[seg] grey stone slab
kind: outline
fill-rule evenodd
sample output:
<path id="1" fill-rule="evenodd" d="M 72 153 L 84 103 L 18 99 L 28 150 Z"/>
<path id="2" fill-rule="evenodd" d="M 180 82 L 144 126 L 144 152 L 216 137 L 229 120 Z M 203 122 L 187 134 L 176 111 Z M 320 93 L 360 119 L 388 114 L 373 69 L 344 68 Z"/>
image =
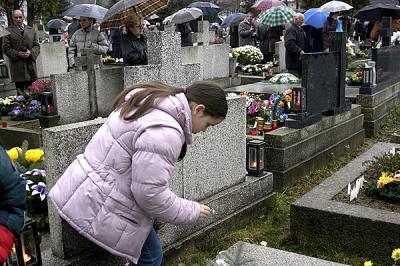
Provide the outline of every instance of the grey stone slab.
<path id="1" fill-rule="evenodd" d="M 365 121 L 373 121 L 379 119 L 380 119 L 388 114 L 399 105 L 400 99 L 400 94 L 397 95 L 390 98 L 386 101 L 378 105 L 373 108 L 364 107 L 362 108 L 362 112 L 364 115 Z"/>
<path id="2" fill-rule="evenodd" d="M 217 259 L 225 259 L 224 254 L 228 254 L 232 256 L 236 256 L 237 254 L 242 254 L 241 257 L 252 260 L 252 263 L 245 263 L 240 265 L 247 266 L 245 265 L 262 266 L 307 266 L 342 266 L 346 265 L 316 258 L 272 248 L 240 241 L 233 245 L 228 250 L 224 251 L 217 256 Z M 241 248 L 241 253 L 240 252 L 239 248 Z"/>
<path id="3" fill-rule="evenodd" d="M 4 98 L 8 96 L 12 96 L 17 95 L 16 86 L 15 88 L 15 83 L 10 83 L 7 81 L 3 79 L 0 79 L 0 98 Z"/>
<path id="4" fill-rule="evenodd" d="M 66 124 L 80 122 L 85 121 L 90 119 L 89 95 L 88 88 L 88 76 L 86 72 L 68 72 L 70 73 L 53 75 L 52 79 L 54 83 L 53 93 L 55 97 L 55 101 L 60 119 L 59 124 Z"/>
<path id="5" fill-rule="evenodd" d="M 112 111 L 112 105 L 113 101 L 118 94 L 124 89 L 124 81 L 123 77 L 124 75 L 124 71 L 123 67 L 116 68 L 96 70 L 96 90 L 98 109 L 99 116 L 105 117 L 109 115 Z"/>
<path id="6" fill-rule="evenodd" d="M 44 43 L 40 44 L 40 53 L 36 60 L 37 74 L 38 78 L 49 77 L 53 74 L 62 74 L 67 73 L 68 67 L 67 57 L 65 44 L 60 42 L 54 43 Z"/>
<path id="7" fill-rule="evenodd" d="M 184 74 L 183 77 L 183 85 L 187 85 L 186 86 L 190 85 L 193 81 L 200 80 L 202 79 L 200 73 L 200 64 L 185 64 L 183 67 Z"/>
<path id="8" fill-rule="evenodd" d="M 370 95 L 361 94 L 357 95 L 357 98 L 356 103 L 364 107 L 371 108 L 372 108 L 386 101 L 396 95 L 400 94 L 400 82 L 391 85 L 374 94 Z"/>
<path id="9" fill-rule="evenodd" d="M 204 222 L 190 225 L 177 225 L 167 224 L 159 231 L 159 235 L 164 247 L 167 247 L 180 239 L 184 238 L 223 219 L 228 216 L 260 199 L 269 195 L 272 193 L 273 183 L 273 177 L 271 173 L 267 173 L 263 176 L 259 177 L 247 177 L 246 181 L 215 194 L 200 202 L 216 210 L 216 213 L 212 215 L 206 220 Z"/>
<path id="10" fill-rule="evenodd" d="M 279 70 L 280 72 L 284 72 L 286 69 L 286 63 L 285 59 L 286 55 L 286 51 L 283 40 L 275 43 L 275 55 L 276 53 L 279 57 Z"/>
<path id="11" fill-rule="evenodd" d="M 21 147 L 23 141 L 26 140 L 28 141 L 30 149 L 34 148 L 38 148 L 42 146 L 42 141 L 41 134 L 39 130 L 35 130 L 15 127 L 11 126 L 6 127 L 8 128 L 0 128 L 0 144 L 3 148 L 8 149 L 15 147 Z"/>
<path id="12" fill-rule="evenodd" d="M 124 88 L 126 88 L 136 83 L 143 82 L 145 82 L 155 80 L 159 80 L 160 78 L 160 66 L 158 65 L 147 65 L 145 66 L 128 66 L 124 67 Z"/>
<path id="13" fill-rule="evenodd" d="M 232 87 L 226 89 L 227 92 L 234 92 L 239 93 L 245 91 L 249 92 L 250 93 L 265 94 L 282 93 L 286 91 L 288 89 L 294 86 L 293 84 L 272 84 L 265 82 L 260 81 L 260 82 Z"/>
<path id="14" fill-rule="evenodd" d="M 245 168 L 246 146 L 246 131 L 245 126 L 246 122 L 245 105 L 245 99 L 241 97 L 228 98 L 228 113 L 226 119 L 220 124 L 207 130 L 207 132 L 196 134 L 193 138 L 193 144 L 188 147 L 189 148 L 183 163 L 184 168 L 183 173 L 185 182 L 184 191 L 185 198 L 196 200 L 202 199 L 226 188 L 242 182 L 246 173 Z"/>
<path id="15" fill-rule="evenodd" d="M 292 204 L 291 209 L 291 226 L 293 233 L 302 239 L 306 239 L 311 238 L 317 241 L 326 241 L 339 247 L 344 253 L 359 255 L 365 257 L 366 253 L 369 258 L 385 265 L 391 264 L 390 254 L 393 249 L 400 245 L 400 214 L 396 212 L 372 208 L 355 204 L 351 204 L 334 200 L 335 195 L 347 187 L 348 183 L 352 182 L 362 174 L 366 167 L 363 163 L 387 152 L 394 146 L 400 147 L 400 144 L 386 143 L 377 143 L 369 150 L 358 157 Z"/>

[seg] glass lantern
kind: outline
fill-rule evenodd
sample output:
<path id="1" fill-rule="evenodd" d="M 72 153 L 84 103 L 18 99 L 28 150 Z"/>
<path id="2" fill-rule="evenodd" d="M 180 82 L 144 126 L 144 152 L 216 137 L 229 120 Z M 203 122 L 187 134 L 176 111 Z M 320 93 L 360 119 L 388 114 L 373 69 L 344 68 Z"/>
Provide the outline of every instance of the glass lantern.
<path id="1" fill-rule="evenodd" d="M 305 89 L 302 87 L 295 87 L 295 85 L 292 89 L 292 93 L 291 108 L 294 112 L 304 112 L 306 108 L 306 104 Z"/>
<path id="2" fill-rule="evenodd" d="M 253 176 L 259 176 L 263 174 L 264 172 L 264 158 L 265 146 L 265 142 L 257 140 L 252 140 L 247 143 L 246 150 L 246 169 L 248 173 L 248 175 Z"/>
<path id="3" fill-rule="evenodd" d="M 55 115 L 56 114 L 56 110 L 54 100 L 53 93 L 51 92 L 46 92 L 46 91 L 41 93 L 40 102 L 41 100 L 41 112 L 43 116 Z"/>
<path id="4" fill-rule="evenodd" d="M 368 65 L 366 65 L 362 68 L 363 72 L 363 77 L 362 88 L 370 88 L 374 87 L 374 80 L 373 67 Z"/>
<path id="5" fill-rule="evenodd" d="M 13 248 L 11 253 L 6 263 L 7 266 L 35 266 L 42 265 L 41 255 L 40 250 L 40 246 L 38 233 L 36 227 L 36 222 L 30 218 L 28 216 L 23 229 L 16 241 Z"/>

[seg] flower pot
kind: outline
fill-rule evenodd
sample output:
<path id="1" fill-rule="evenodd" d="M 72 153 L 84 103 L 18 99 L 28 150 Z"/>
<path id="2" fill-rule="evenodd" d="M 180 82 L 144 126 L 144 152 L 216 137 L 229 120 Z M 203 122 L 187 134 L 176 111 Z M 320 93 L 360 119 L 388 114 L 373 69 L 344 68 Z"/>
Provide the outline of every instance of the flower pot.
<path id="1" fill-rule="evenodd" d="M 272 129 L 277 129 L 278 127 L 278 120 L 272 120 Z"/>

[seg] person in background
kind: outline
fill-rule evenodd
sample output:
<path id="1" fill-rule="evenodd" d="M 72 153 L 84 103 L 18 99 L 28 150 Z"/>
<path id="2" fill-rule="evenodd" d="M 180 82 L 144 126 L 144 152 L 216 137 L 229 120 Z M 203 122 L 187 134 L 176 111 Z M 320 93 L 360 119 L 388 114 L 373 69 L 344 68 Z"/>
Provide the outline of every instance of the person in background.
<path id="1" fill-rule="evenodd" d="M 254 46 L 255 44 L 256 32 L 256 28 L 253 21 L 254 17 L 254 16 L 252 12 L 248 12 L 245 18 L 239 25 L 239 46 L 252 45 Z"/>
<path id="2" fill-rule="evenodd" d="M 301 27 L 304 21 L 304 15 L 301 13 L 296 13 L 296 14 L 292 23 L 286 31 L 284 39 L 285 41 L 286 55 L 285 53 L 286 66 L 289 73 L 294 75 L 301 78 L 302 72 L 302 68 L 301 57 L 307 50 L 307 39 L 306 35 L 304 31 Z"/>
<path id="3" fill-rule="evenodd" d="M 283 35 L 284 27 L 285 26 L 276 26 L 274 27 L 270 27 L 268 30 L 269 48 L 268 50 L 269 56 L 272 60 L 274 53 L 275 55 L 275 43 L 280 41 L 281 36 Z"/>
<path id="4" fill-rule="evenodd" d="M 81 28 L 76 31 L 72 36 L 70 42 L 68 54 L 69 66 L 71 69 L 75 68 L 75 58 L 80 55 L 81 49 L 86 48 L 92 48 L 96 54 L 106 55 L 108 50 L 108 45 L 107 40 L 104 34 L 97 29 L 94 28 L 95 19 L 93 18 L 85 17 L 81 16 L 79 21 Z"/>
<path id="5" fill-rule="evenodd" d="M 36 31 L 31 27 L 23 24 L 24 17 L 21 10 L 14 10 L 12 14 L 13 24 L 6 29 L 11 33 L 3 38 L 3 53 L 9 58 L 9 62 L 11 78 L 15 85 L 19 93 L 25 91 L 37 78 L 36 59 L 40 52 L 40 45 L 38 41 L 38 37 Z"/>
<path id="6" fill-rule="evenodd" d="M 7 152 L 0 145 L 0 264 L 3 265 L 9 256 L 15 241 L 24 225 L 24 214 L 26 206 L 26 189 L 25 180 L 21 178 L 19 173 L 15 168 Z"/>
<path id="7" fill-rule="evenodd" d="M 138 266 L 150 265 L 159 266 L 162 261 L 162 249 L 153 224 L 155 219 L 175 224 L 186 224 L 195 223 L 204 219 L 212 212 L 211 208 L 197 202 L 178 197 L 170 188 L 170 184 L 176 162 L 185 158 L 187 147 L 192 141 L 192 134 L 196 134 L 220 123 L 225 119 L 228 109 L 225 93 L 217 83 L 209 81 L 196 81 L 190 87 L 175 88 L 157 81 L 133 85 L 121 92 L 114 101 L 113 110 L 106 122 L 95 134 L 85 149 L 67 169 L 50 191 L 49 196 L 62 218 L 81 234 L 114 255 L 121 256 Z"/>
<path id="8" fill-rule="evenodd" d="M 329 50 L 329 32 L 333 31 L 335 32 L 337 28 L 338 22 L 338 13 L 331 12 L 326 21 L 324 22 L 322 31 L 323 39 L 323 51 L 328 52 Z"/>
<path id="9" fill-rule="evenodd" d="M 111 38 L 110 36 L 112 48 L 111 55 L 114 58 L 119 59 L 117 58 L 122 58 L 121 43 L 122 35 L 121 31 L 117 29 L 118 30 L 112 30 L 111 33 Z"/>
<path id="10" fill-rule="evenodd" d="M 354 39 L 358 41 L 358 40 L 362 41 L 366 40 L 366 33 L 367 35 L 366 29 L 364 25 L 364 23 L 359 20 L 358 19 L 355 23 L 354 28 L 355 34 Z"/>
<path id="11" fill-rule="evenodd" d="M 148 63 L 147 52 L 147 40 L 144 34 L 144 20 L 142 16 L 138 14 L 133 13 L 126 18 L 125 25 L 127 33 L 122 35 L 121 40 L 121 51 L 124 62 L 124 64 L 132 66 L 135 65 L 145 65 Z"/>
<path id="12" fill-rule="evenodd" d="M 193 42 L 191 38 L 191 33 L 193 32 L 190 26 L 190 23 L 188 22 L 184 22 L 186 23 L 178 24 L 176 26 L 175 31 L 181 33 L 181 46 L 189 46 L 193 45 Z"/>
<path id="13" fill-rule="evenodd" d="M 269 45 L 268 30 L 268 26 L 266 25 L 260 24 L 258 27 L 257 32 L 257 36 L 260 43 L 260 51 L 261 51 L 263 55 L 263 60 L 260 62 L 263 64 L 272 61 L 272 57 L 270 53 L 268 52 L 269 50 Z"/>
<path id="14" fill-rule="evenodd" d="M 235 48 L 239 47 L 239 41 L 238 26 L 230 26 L 229 29 L 230 42 L 230 46 L 233 48 Z"/>
<path id="15" fill-rule="evenodd" d="M 79 21 L 78 23 L 78 19 L 74 18 L 73 17 L 73 22 L 68 26 L 67 30 L 68 34 L 70 37 L 71 38 L 76 31 L 81 28 Z"/>

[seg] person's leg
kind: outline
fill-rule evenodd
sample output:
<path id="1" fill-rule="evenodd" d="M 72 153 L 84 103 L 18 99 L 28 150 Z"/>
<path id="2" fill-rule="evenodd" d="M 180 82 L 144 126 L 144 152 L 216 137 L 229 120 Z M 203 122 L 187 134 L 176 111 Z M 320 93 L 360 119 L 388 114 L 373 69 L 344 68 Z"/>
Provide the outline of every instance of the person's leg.
<path id="1" fill-rule="evenodd" d="M 163 255 L 163 254 L 160 242 L 157 236 L 157 234 L 154 228 L 153 228 L 146 240 L 143 246 L 139 260 L 137 266 L 160 266 L 162 261 Z"/>

